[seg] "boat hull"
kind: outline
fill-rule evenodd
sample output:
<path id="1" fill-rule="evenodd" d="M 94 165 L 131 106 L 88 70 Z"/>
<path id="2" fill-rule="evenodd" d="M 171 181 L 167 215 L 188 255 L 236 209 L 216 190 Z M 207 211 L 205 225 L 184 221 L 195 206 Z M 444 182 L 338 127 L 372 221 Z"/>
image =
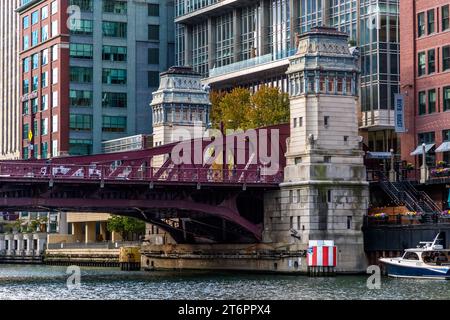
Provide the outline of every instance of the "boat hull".
<path id="1" fill-rule="evenodd" d="M 429 266 L 425 265 L 419 266 L 415 266 L 403 264 L 386 262 L 387 261 L 382 261 L 386 267 L 388 276 L 400 278 L 414 278 L 444 280 L 450 280 L 450 269 L 447 267 Z"/>

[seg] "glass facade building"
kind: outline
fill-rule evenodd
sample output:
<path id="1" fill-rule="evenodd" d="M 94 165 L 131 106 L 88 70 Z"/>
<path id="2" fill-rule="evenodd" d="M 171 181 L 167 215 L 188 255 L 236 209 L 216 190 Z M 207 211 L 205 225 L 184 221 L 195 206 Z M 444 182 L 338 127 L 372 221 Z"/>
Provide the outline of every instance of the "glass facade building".
<path id="1" fill-rule="evenodd" d="M 313 27 L 323 25 L 334 27 L 348 34 L 350 45 L 359 47 L 361 58 L 361 109 L 360 126 L 366 130 L 369 149 L 376 151 L 386 151 L 397 146 L 393 128 L 393 102 L 394 94 L 399 92 L 399 27 L 398 0 L 264 0 L 196 1 L 176 0 L 176 65 L 189 65 L 204 76 L 204 81 L 214 89 L 227 90 L 238 85 L 256 89 L 261 83 L 280 87 L 284 91 L 289 91 L 285 74 L 288 64 L 287 58 L 296 52 L 297 35 L 307 32 Z"/>

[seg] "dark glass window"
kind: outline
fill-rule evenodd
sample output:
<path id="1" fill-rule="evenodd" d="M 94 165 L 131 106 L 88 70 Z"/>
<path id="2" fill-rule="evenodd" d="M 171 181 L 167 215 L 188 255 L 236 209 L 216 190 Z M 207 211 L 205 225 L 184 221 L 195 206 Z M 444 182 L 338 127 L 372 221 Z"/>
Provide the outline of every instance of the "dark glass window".
<path id="1" fill-rule="evenodd" d="M 127 61 L 127 47 L 111 46 L 104 45 L 102 53 L 104 62 L 105 61 L 110 61 L 115 62 L 113 61 L 123 62 Z"/>
<path id="2" fill-rule="evenodd" d="M 102 80 L 104 84 L 126 84 L 127 82 L 127 70 L 119 69 L 103 69 L 103 71 Z"/>
<path id="3" fill-rule="evenodd" d="M 418 14 L 418 37 L 425 35 L 425 12 L 424 14 L 423 12 Z"/>
<path id="4" fill-rule="evenodd" d="M 120 14 L 124 15 L 127 14 L 127 2 L 123 1 L 113 0 L 103 0 L 103 12 L 107 13 Z"/>
<path id="5" fill-rule="evenodd" d="M 70 106 L 75 107 L 91 107 L 93 103 L 93 93 L 92 91 L 78 90 L 70 90 Z"/>
<path id="6" fill-rule="evenodd" d="M 159 40 L 159 25 L 148 25 L 148 40 L 160 41 Z"/>
<path id="7" fill-rule="evenodd" d="M 92 130 L 92 125 L 93 119 L 92 115 L 75 114 L 71 114 L 70 117 L 70 123 L 69 125 L 71 130 L 80 131 L 88 131 Z"/>
<path id="8" fill-rule="evenodd" d="M 79 7 L 81 11 L 92 12 L 93 12 L 93 0 L 70 0 L 70 5 L 74 5 Z"/>
<path id="9" fill-rule="evenodd" d="M 422 76 L 426 74 L 426 56 L 425 52 L 421 52 L 419 53 L 418 54 L 418 76 Z"/>
<path id="10" fill-rule="evenodd" d="M 70 32 L 71 34 L 82 35 L 92 35 L 93 33 L 93 22 L 94 21 L 90 20 L 81 19 L 77 21 L 77 28 L 71 28 Z"/>
<path id="11" fill-rule="evenodd" d="M 71 82 L 82 83 L 91 83 L 92 81 L 93 74 L 93 70 L 92 68 L 84 67 L 70 67 L 70 80 Z"/>
<path id="12" fill-rule="evenodd" d="M 424 143 L 426 144 L 430 144 L 435 143 L 435 132 L 428 132 L 424 133 L 420 133 L 418 136 L 418 140 L 420 145 Z"/>
<path id="13" fill-rule="evenodd" d="M 431 34 L 435 32 L 435 14 L 434 9 L 427 11 L 427 18 L 428 34 Z"/>
<path id="14" fill-rule="evenodd" d="M 127 106 L 127 93 L 122 93 L 104 92 L 103 95 L 102 102 L 102 106 L 106 108 L 126 108 Z"/>
<path id="15" fill-rule="evenodd" d="M 148 16 L 153 16 L 158 17 L 159 15 L 159 4 L 148 4 Z"/>
<path id="16" fill-rule="evenodd" d="M 108 37 L 126 38 L 127 36 L 127 23 L 123 22 L 117 22 L 103 21 L 102 27 L 103 29 L 103 36 Z"/>
<path id="17" fill-rule="evenodd" d="M 450 130 L 443 130 L 443 141 L 450 141 Z"/>
<path id="18" fill-rule="evenodd" d="M 443 71 L 450 70 L 450 46 L 445 46 L 447 47 L 443 47 L 442 51 L 443 63 Z"/>
<path id="19" fill-rule="evenodd" d="M 449 5 L 446 5 L 442 7 L 442 31 L 448 30 L 450 26 L 449 21 Z"/>
<path id="20" fill-rule="evenodd" d="M 428 91 L 428 113 L 432 113 L 436 112 L 436 90 L 434 89 Z"/>
<path id="21" fill-rule="evenodd" d="M 70 46 L 70 57 L 74 58 L 85 59 L 92 59 L 93 55 L 93 45 L 89 44 L 85 44 L 71 43 Z"/>
<path id="22" fill-rule="evenodd" d="M 424 90 L 423 92 L 419 92 L 418 101 L 418 114 L 420 115 L 424 115 L 426 112 L 426 93 Z"/>
<path id="23" fill-rule="evenodd" d="M 450 87 L 445 87 L 443 90 L 443 107 L 444 111 L 450 111 Z"/>
<path id="24" fill-rule="evenodd" d="M 428 74 L 434 73 L 436 70 L 436 64 L 435 53 L 435 49 L 430 49 L 432 50 L 428 50 Z"/>
<path id="25" fill-rule="evenodd" d="M 127 117 L 115 116 L 103 116 L 103 120 L 102 129 L 103 132 L 125 132 L 127 128 Z"/>
<path id="26" fill-rule="evenodd" d="M 148 64 L 159 64 L 159 48 L 149 48 L 148 51 Z"/>
<path id="27" fill-rule="evenodd" d="M 24 101 L 22 104 L 22 114 L 26 115 L 29 114 L 29 101 L 27 100 L 28 101 Z"/>
<path id="28" fill-rule="evenodd" d="M 69 144 L 69 154 L 72 155 L 87 155 L 92 154 L 93 148 L 92 149 L 93 144 L 92 140 L 78 139 L 70 139 Z"/>

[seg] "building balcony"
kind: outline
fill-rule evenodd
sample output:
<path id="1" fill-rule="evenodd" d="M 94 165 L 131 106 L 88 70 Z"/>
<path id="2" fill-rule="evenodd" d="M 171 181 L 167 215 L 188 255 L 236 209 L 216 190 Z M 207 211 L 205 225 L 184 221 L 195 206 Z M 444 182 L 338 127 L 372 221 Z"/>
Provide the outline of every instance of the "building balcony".
<path id="1" fill-rule="evenodd" d="M 232 84 L 249 82 L 258 79 L 262 79 L 267 76 L 274 76 L 284 74 L 289 66 L 289 62 L 288 58 L 296 53 L 296 49 L 290 49 L 292 50 L 281 51 L 273 54 L 269 54 L 238 62 L 221 67 L 211 69 L 209 73 L 209 77 L 203 80 L 204 83 L 216 87 L 226 86 L 228 83 Z"/>
<path id="2" fill-rule="evenodd" d="M 195 24 L 208 18 L 222 15 L 224 12 L 229 11 L 235 8 L 242 7 L 250 4 L 254 4 L 256 2 L 253 0 L 210 0 L 204 5 L 199 7 L 198 5 L 186 5 L 182 8 L 176 8 L 176 14 L 175 23 L 188 24 Z"/>
<path id="3" fill-rule="evenodd" d="M 370 131 L 386 130 L 395 129 L 394 120 L 395 114 L 394 110 L 383 110 L 379 109 L 377 110 L 369 111 L 365 111 L 361 113 L 362 118 L 361 121 L 361 129 L 366 129 Z"/>

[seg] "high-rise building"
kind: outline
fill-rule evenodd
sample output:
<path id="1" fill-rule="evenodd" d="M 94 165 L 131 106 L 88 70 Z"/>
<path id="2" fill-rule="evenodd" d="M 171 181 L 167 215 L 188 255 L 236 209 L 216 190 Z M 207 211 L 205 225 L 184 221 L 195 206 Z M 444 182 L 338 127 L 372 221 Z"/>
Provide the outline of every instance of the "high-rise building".
<path id="1" fill-rule="evenodd" d="M 23 0 L 18 10 L 20 17 L 20 59 L 22 119 L 21 124 L 22 158 L 46 158 L 68 154 L 77 155 L 102 152 L 102 142 L 127 136 L 152 132 L 152 114 L 149 104 L 152 99 L 152 93 L 159 85 L 159 73 L 174 64 L 174 45 L 173 1 L 158 0 L 140 1 L 98 0 Z"/>
<path id="2" fill-rule="evenodd" d="M 17 35 L 19 31 L 18 17 L 15 11 L 19 3 L 19 0 L 4 0 L 0 2 L 0 62 L 2 67 L 2 71 L 0 77 L 0 159 L 14 159 L 20 157 L 20 149 L 19 126 L 20 116 L 19 93 L 18 59 L 19 41 Z"/>
<path id="3" fill-rule="evenodd" d="M 450 2 L 446 0 L 429 1 L 425 0 L 402 0 L 400 8 L 402 18 L 401 29 L 402 36 L 401 41 L 402 51 L 401 68 L 401 89 L 405 102 L 405 121 L 406 133 L 401 135 L 402 159 L 414 164 L 416 168 L 422 165 L 422 144 L 425 144 L 426 160 L 429 167 L 435 167 L 439 161 L 444 161 L 446 165 L 450 163 Z M 446 203 L 449 208 L 450 198 Z M 441 187 L 440 192 L 446 189 Z M 446 193 L 444 199 L 448 200 Z M 443 178 L 442 183 L 447 182 Z"/>
<path id="4" fill-rule="evenodd" d="M 392 148 L 397 149 L 397 141 L 394 129 L 394 96 L 399 90 L 399 39 L 398 0 L 254 0 L 229 0 L 225 1 L 211 0 L 175 0 L 176 42 L 176 60 L 178 65 L 189 65 L 204 76 L 204 82 L 209 84 L 213 90 L 227 90 L 238 85 L 255 89 L 261 84 L 274 85 L 288 92 L 288 83 L 286 73 L 289 63 L 287 58 L 295 54 L 298 35 L 310 30 L 312 26 L 325 25 L 331 26 L 349 34 L 349 45 L 360 47 L 361 59 L 360 126 L 366 133 L 366 143 L 372 151 L 386 151 Z"/>

